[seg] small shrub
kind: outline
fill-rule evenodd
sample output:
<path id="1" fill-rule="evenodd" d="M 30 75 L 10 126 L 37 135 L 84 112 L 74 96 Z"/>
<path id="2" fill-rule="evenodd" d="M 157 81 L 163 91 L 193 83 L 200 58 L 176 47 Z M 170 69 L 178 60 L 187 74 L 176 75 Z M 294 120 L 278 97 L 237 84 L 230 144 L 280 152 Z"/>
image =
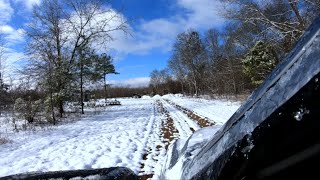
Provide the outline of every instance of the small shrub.
<path id="1" fill-rule="evenodd" d="M 41 100 L 34 101 L 28 100 L 30 101 L 26 101 L 21 98 L 17 98 L 14 105 L 14 109 L 17 114 L 18 118 L 21 118 L 27 121 L 30 123 L 34 122 L 35 118 L 38 114 L 40 111 L 41 103 L 42 105 Z"/>

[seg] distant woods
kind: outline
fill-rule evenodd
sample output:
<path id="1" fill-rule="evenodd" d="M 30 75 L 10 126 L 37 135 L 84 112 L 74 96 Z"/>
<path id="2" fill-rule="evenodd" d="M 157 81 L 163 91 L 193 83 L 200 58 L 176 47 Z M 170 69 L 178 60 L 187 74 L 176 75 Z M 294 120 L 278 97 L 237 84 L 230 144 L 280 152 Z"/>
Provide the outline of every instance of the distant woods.
<path id="1" fill-rule="evenodd" d="M 320 0 L 272 0 L 260 1 L 248 0 L 250 1 L 221 0 L 222 5 L 221 14 L 227 21 L 226 25 L 222 28 L 218 29 L 213 28 L 201 33 L 194 29 L 190 29 L 177 35 L 166 70 L 154 70 L 150 75 L 151 80 L 150 85 L 153 89 L 154 93 L 161 94 L 167 92 L 179 92 L 197 96 L 201 94 L 220 95 L 235 95 L 250 92 L 262 83 L 263 81 L 278 63 L 284 55 L 289 52 L 303 32 L 309 26 L 313 19 L 319 15 L 320 11 Z"/>

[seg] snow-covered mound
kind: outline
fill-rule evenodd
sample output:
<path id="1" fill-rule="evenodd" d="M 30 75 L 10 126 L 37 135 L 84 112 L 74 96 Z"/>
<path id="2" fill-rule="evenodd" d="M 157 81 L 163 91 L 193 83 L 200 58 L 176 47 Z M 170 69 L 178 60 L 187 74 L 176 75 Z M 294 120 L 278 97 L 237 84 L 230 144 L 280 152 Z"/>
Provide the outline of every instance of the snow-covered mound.
<path id="1" fill-rule="evenodd" d="M 172 94 L 165 94 L 167 95 L 163 95 L 162 97 L 167 99 L 174 98 L 176 96 Z"/>
<path id="2" fill-rule="evenodd" d="M 181 177 L 183 164 L 187 163 L 186 162 L 191 160 L 201 149 L 215 134 L 221 127 L 222 126 L 211 126 L 213 127 L 208 127 L 200 129 L 194 132 L 187 140 L 183 139 L 179 139 L 174 142 L 169 148 L 168 152 L 167 153 L 167 158 L 163 167 L 163 173 L 161 179 L 180 179 Z"/>
<path id="3" fill-rule="evenodd" d="M 158 95 L 156 95 L 151 98 L 156 99 L 161 99 L 161 96 L 157 94 Z"/>
<path id="4" fill-rule="evenodd" d="M 152 98 L 148 95 L 144 95 L 140 98 L 143 99 L 150 99 Z"/>
<path id="5" fill-rule="evenodd" d="M 172 98 L 177 98 L 175 97 L 179 98 L 177 97 L 183 97 L 183 94 L 168 94 L 164 95 L 161 97 L 169 99 Z"/>

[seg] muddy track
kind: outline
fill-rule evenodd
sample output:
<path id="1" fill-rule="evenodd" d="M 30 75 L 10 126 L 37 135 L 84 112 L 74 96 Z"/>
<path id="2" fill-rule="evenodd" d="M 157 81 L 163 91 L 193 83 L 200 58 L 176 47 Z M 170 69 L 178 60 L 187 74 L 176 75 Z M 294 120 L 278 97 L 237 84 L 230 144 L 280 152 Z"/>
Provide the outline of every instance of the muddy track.
<path id="1" fill-rule="evenodd" d="M 142 174 L 144 175 L 139 175 L 139 178 L 141 180 L 146 180 L 153 177 L 153 174 Z M 148 154 L 150 153 L 150 149 L 144 154 L 143 155 L 143 159 L 144 161 L 147 160 Z M 141 172 L 140 170 L 139 174 L 142 173 L 144 173 L 144 169 L 143 171 L 145 164 L 143 163 L 141 163 Z"/>
<path id="2" fill-rule="evenodd" d="M 169 147 L 169 146 L 172 142 L 173 141 L 179 137 L 179 132 L 177 128 L 175 127 L 174 120 L 170 115 L 170 112 L 166 109 L 169 107 L 165 107 L 162 101 L 163 100 L 157 100 L 154 105 L 155 106 L 155 110 L 158 115 L 162 117 L 162 119 L 160 131 L 160 138 L 162 142 L 162 144 L 158 144 L 155 148 L 155 152 L 160 152 L 163 148 L 167 151 Z M 199 126 L 201 128 L 214 125 L 214 123 L 212 123 L 206 118 L 201 117 L 190 110 L 174 103 L 174 102 L 171 101 L 166 99 L 165 100 L 169 105 L 174 107 L 179 111 L 188 116 L 188 118 L 196 122 Z M 139 179 L 144 180 L 146 180 L 152 178 L 154 174 L 145 174 L 144 168 L 146 164 L 142 163 L 141 164 L 141 170 L 139 174 L 144 174 L 139 176 Z M 143 160 L 145 161 L 149 159 L 150 158 L 154 158 L 153 153 L 152 155 L 153 150 L 151 147 L 147 147 L 146 150 L 145 154 L 143 154 Z M 189 130 L 193 133 L 195 131 L 191 126 Z M 186 124 L 187 122 L 182 121 Z M 181 123 L 180 121 L 178 124 Z"/>
<path id="3" fill-rule="evenodd" d="M 176 139 L 179 133 L 179 131 L 174 127 L 174 123 L 173 120 L 170 115 L 168 111 L 164 108 L 162 103 L 159 101 L 157 101 L 157 104 L 159 108 L 159 112 L 164 115 L 165 115 L 165 119 L 162 122 L 162 126 L 161 130 L 163 139 L 163 143 L 165 144 L 165 149 L 168 150 L 168 147 L 173 140 Z"/>
<path id="4" fill-rule="evenodd" d="M 179 110 L 186 114 L 189 118 L 195 121 L 201 128 L 211 126 L 215 124 L 215 123 L 210 122 L 207 118 L 200 117 L 200 116 L 196 114 L 192 111 L 173 102 L 167 99 L 163 99 L 167 102 L 171 105 L 172 105 L 178 109 Z"/>
<path id="5" fill-rule="evenodd" d="M 159 138 L 162 137 L 162 145 L 157 145 L 156 147 L 156 151 L 159 152 L 160 152 L 162 148 L 165 148 L 166 152 L 167 151 L 169 146 L 174 139 L 177 139 L 179 133 L 177 129 L 174 127 L 174 123 L 172 118 L 171 118 L 169 113 L 163 106 L 163 105 L 160 100 L 157 100 L 155 104 L 155 106 L 156 110 L 159 115 L 165 117 L 162 119 L 161 126 L 161 134 Z M 151 147 L 149 147 L 148 146 L 147 151 L 143 156 L 143 160 L 146 161 L 149 157 L 152 151 Z M 146 180 L 153 177 L 154 174 L 145 174 L 139 176 L 139 179 L 144 180 Z M 144 169 L 143 171 L 145 164 L 143 163 L 141 163 L 141 169 L 140 173 L 144 173 Z M 164 147 L 163 145 L 164 143 Z"/>

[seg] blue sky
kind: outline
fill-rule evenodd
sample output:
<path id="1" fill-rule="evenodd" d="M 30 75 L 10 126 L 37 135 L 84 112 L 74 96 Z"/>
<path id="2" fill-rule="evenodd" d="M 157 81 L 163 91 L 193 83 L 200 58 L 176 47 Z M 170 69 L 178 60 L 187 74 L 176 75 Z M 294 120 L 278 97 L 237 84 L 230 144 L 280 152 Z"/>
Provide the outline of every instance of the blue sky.
<path id="1" fill-rule="evenodd" d="M 109 83 L 117 85 L 128 85 L 133 87 L 148 84 L 149 75 L 152 70 L 165 68 L 171 53 L 170 51 L 177 34 L 192 28 L 202 32 L 212 27 L 218 27 L 222 25 L 224 21 L 217 13 L 221 7 L 218 1 L 210 0 L 110 0 L 108 6 L 115 10 L 128 21 L 128 25 L 131 30 L 131 36 L 124 35 L 123 33 L 119 32 L 113 34 L 115 40 L 110 43 L 110 52 L 113 56 L 116 69 L 120 74 L 118 75 L 108 75 L 108 79 Z M 24 26 L 28 21 L 31 11 L 33 5 L 41 3 L 41 0 L 0 0 L 0 29 L 5 35 L 7 42 L 7 59 L 5 65 L 5 76 L 9 79 L 15 79 L 14 72 L 21 67 L 21 61 L 23 59 L 23 47 L 25 43 Z"/>

